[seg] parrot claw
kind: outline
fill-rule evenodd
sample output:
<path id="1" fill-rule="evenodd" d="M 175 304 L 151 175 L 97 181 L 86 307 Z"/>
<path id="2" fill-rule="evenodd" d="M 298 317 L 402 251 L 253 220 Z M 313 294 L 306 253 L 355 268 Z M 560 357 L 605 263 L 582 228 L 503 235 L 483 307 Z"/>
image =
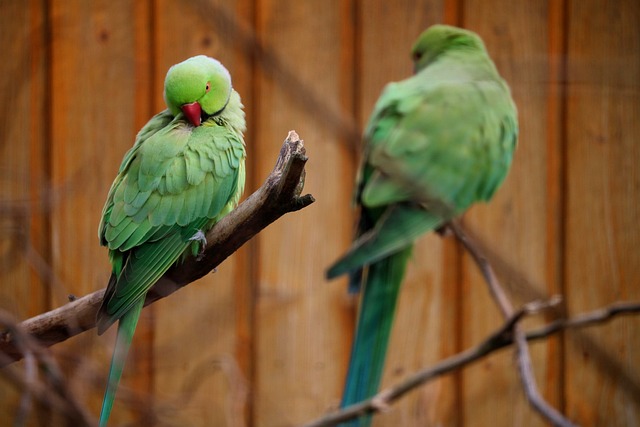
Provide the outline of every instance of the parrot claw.
<path id="1" fill-rule="evenodd" d="M 196 241 L 200 243 L 200 249 L 198 254 L 196 258 L 199 262 L 204 256 L 205 248 L 207 244 L 206 236 L 202 230 L 198 230 L 189 240 L 192 241 Z"/>
<path id="2" fill-rule="evenodd" d="M 444 224 L 436 229 L 435 230 L 436 233 L 441 237 L 449 237 L 453 235 L 454 234 L 452 229 L 451 228 L 451 222 L 449 221 Z"/>

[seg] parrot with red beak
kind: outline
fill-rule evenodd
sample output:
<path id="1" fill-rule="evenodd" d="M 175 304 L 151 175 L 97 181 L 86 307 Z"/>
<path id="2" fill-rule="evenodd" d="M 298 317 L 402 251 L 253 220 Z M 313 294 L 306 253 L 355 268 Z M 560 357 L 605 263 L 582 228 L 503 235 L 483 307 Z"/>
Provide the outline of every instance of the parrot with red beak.
<path id="1" fill-rule="evenodd" d="M 201 55 L 186 60 L 169 68 L 164 85 L 164 98 L 168 108 L 154 116 L 139 132 L 131 149 L 126 153 L 107 197 L 99 227 L 100 244 L 108 248 L 112 272 L 97 318 L 98 334 L 102 333 L 117 321 L 118 331 L 100 417 L 100 427 L 107 425 L 126 358 L 147 292 L 171 266 L 187 257 L 200 254 L 206 244 L 205 233 L 218 221 L 237 206 L 245 184 L 245 147 L 243 136 L 246 126 L 240 95 L 233 89 L 229 72 L 218 60 Z"/>

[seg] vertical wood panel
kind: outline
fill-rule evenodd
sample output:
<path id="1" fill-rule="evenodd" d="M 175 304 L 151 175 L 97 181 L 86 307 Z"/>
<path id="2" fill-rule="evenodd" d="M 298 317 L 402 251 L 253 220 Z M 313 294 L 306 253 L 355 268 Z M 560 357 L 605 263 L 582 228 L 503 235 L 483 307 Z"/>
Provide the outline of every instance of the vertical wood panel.
<path id="1" fill-rule="evenodd" d="M 98 245 L 97 230 L 102 208 L 110 185 L 118 170 L 123 154 L 131 146 L 136 132 L 136 81 L 135 22 L 133 5 L 125 1 L 51 1 L 52 55 L 52 151 L 52 241 L 53 266 L 58 285 L 54 289 L 52 303 L 55 307 L 63 303 L 66 294 L 83 295 L 105 286 L 109 275 L 107 251 Z M 99 338 L 92 331 L 55 347 L 55 352 L 62 362 L 73 390 L 87 403 L 94 413 L 98 413 L 116 328 Z M 147 347 L 136 338 L 125 374 L 124 390 L 131 386 L 145 395 L 148 388 L 147 372 L 138 365 L 146 359 L 136 356 Z M 114 424 L 128 418 L 126 412 L 131 409 L 125 391 L 119 394 L 113 417 Z M 96 382 L 87 381 L 95 375 Z"/>
<path id="2" fill-rule="evenodd" d="M 640 147 L 638 137 L 640 133 L 640 86 L 638 78 L 640 74 L 640 6 L 638 2 L 617 1 L 605 3 L 596 1 L 571 1 L 569 7 L 567 137 L 568 135 L 566 242 L 566 279 L 568 311 L 574 313 L 589 310 L 615 301 L 640 299 L 640 265 L 638 220 L 640 216 L 638 197 L 640 186 Z M 626 318 L 606 326 L 566 334 L 567 356 L 566 404 L 569 415 L 584 425 L 630 426 L 640 424 L 640 342 L 638 338 L 640 318 Z"/>
<path id="3" fill-rule="evenodd" d="M 352 97 L 351 93 L 343 90 L 352 80 L 352 67 L 341 66 L 353 42 L 342 38 L 346 26 L 353 25 L 348 2 L 334 1 L 264 1 L 257 5 L 257 31 L 261 42 L 277 56 L 280 68 L 260 69 L 270 74 L 259 76 L 256 103 L 258 126 L 256 133 L 257 177 L 265 177 L 272 168 L 282 141 L 290 129 L 295 129 L 305 141 L 310 160 L 307 166 L 305 189 L 316 197 L 317 202 L 310 207 L 280 220 L 258 235 L 258 305 L 256 315 L 256 378 L 254 422 L 256 426 L 295 425 L 307 420 L 338 404 L 348 352 L 349 328 L 343 311 L 348 302 L 343 282 L 326 283 L 323 278 L 325 269 L 346 246 L 351 234 L 350 192 L 353 178 L 352 158 L 346 146 L 338 143 L 340 135 L 328 112 L 350 115 L 342 110 Z M 294 91 L 297 87 L 277 70 L 285 70 L 296 77 L 309 92 L 305 94 Z M 319 102 L 320 108 L 310 109 Z"/>
<path id="4" fill-rule="evenodd" d="M 547 2 L 473 1 L 464 1 L 464 27 L 477 31 L 483 39 L 500 72 L 510 85 L 519 111 L 520 132 L 519 143 L 510 174 L 490 204 L 475 206 L 465 218 L 465 222 L 487 249 L 515 306 L 559 292 L 559 284 L 552 281 L 556 276 L 555 266 L 547 264 L 550 253 L 557 253 L 557 241 L 549 224 L 555 221 L 554 213 L 547 210 L 551 195 L 549 189 L 556 184 L 559 177 L 547 171 L 560 154 L 556 147 L 547 150 L 546 137 L 549 130 L 547 119 L 549 68 L 547 53 L 549 42 L 549 10 Z M 526 401 L 511 351 L 506 351 L 482 361 L 464 372 L 463 383 L 464 420 L 473 425 L 544 425 L 541 418 L 531 409 Z M 479 342 L 502 323 L 502 317 L 488 293 L 487 287 L 470 258 L 465 256 L 463 275 L 464 301 L 462 335 L 465 347 Z M 536 377 L 540 390 L 553 405 L 558 405 L 559 357 L 556 340 L 549 343 L 538 343 L 530 347 Z"/>
<path id="5" fill-rule="evenodd" d="M 0 46 L 5 57 L 0 66 L 0 309 L 20 320 L 35 315 L 47 309 L 47 279 L 42 268 L 48 260 L 46 209 L 47 154 L 46 127 L 49 123 L 44 115 L 47 101 L 45 82 L 47 71 L 46 59 L 47 55 L 45 18 L 42 1 L 35 0 L 28 2 L 0 2 Z M 17 413 L 20 395 L 0 374 L 0 420 L 13 420 Z M 22 363 L 17 363 L 12 367 L 22 371 Z"/>
<path id="6" fill-rule="evenodd" d="M 168 66 L 201 52 L 218 58 L 227 66 L 248 109 L 249 194 L 269 173 L 287 131 L 294 127 L 305 140 L 310 158 L 305 188 L 318 199 L 315 205 L 278 221 L 206 279 L 144 310 L 114 409 L 112 424 L 159 425 L 296 425 L 339 405 L 353 329 L 355 300 L 347 296 L 344 281 L 324 282 L 324 269 L 348 247 L 352 232 L 351 192 L 356 163 L 344 125 L 362 128 L 384 84 L 411 74 L 409 48 L 421 30 L 438 21 L 456 23 L 479 32 L 517 99 L 521 126 L 520 142 L 509 178 L 490 204 L 473 208 L 464 221 L 482 240 L 516 304 L 564 291 L 569 315 L 621 300 L 638 300 L 640 269 L 638 219 L 640 104 L 640 5 L 631 1 L 567 0 L 566 19 L 562 1 L 526 2 L 463 0 L 344 1 L 194 0 L 95 1 L 31 0 L 27 3 L 0 1 L 0 48 L 8 59 L 0 65 L 0 280 L 0 308 L 24 318 L 65 302 L 66 294 L 82 295 L 106 285 L 109 270 L 106 250 L 98 245 L 96 231 L 102 205 L 121 160 L 139 128 L 163 106 L 162 85 Z M 420 240 L 401 293 L 383 385 L 395 384 L 411 372 L 480 341 L 502 322 L 475 267 L 465 256 L 461 264 L 453 241 L 430 236 Z M 532 345 L 534 368 L 543 395 L 582 425 L 640 425 L 639 319 L 627 318 L 592 330 L 567 332 L 564 342 L 553 340 Z M 525 401 L 510 350 L 465 369 L 459 377 L 446 377 L 412 393 L 375 420 L 373 425 L 544 425 Z M 91 331 L 53 348 L 75 392 L 97 417 L 116 328 L 100 338 Z M 0 420 L 13 420 L 19 396 L 0 376 Z M 255 57 L 239 31 L 232 22 L 238 20 L 245 31 L 255 30 L 268 55 Z M 63 425 L 57 415 L 38 411 L 30 417 L 31 424 Z M 564 38 L 568 38 L 566 112 L 561 85 Z M 158 418 L 147 418 L 149 408 L 157 410 Z M 252 400 L 242 400 L 248 385 Z"/>
<path id="7" fill-rule="evenodd" d="M 429 235 L 419 240 L 408 268 L 407 275 L 402 287 L 391 337 L 382 385 L 383 388 L 399 382 L 408 375 L 456 352 L 456 287 L 454 282 L 456 265 L 455 258 L 447 255 L 449 243 L 434 235 Z M 444 2 L 408 1 L 399 2 L 367 1 L 360 2 L 360 76 L 357 80 L 359 97 L 357 101 L 361 128 L 366 125 L 369 115 L 385 84 L 409 77 L 413 72 L 410 50 L 417 36 L 429 26 L 443 20 Z M 440 381 L 436 381 L 401 400 L 392 410 L 375 418 L 375 426 L 454 425 L 458 416 L 455 407 L 455 379 L 451 376 Z"/>
<path id="8" fill-rule="evenodd" d="M 239 370 L 238 354 L 237 315 L 238 307 L 246 302 L 236 300 L 236 287 L 247 287 L 246 274 L 241 270 L 247 265 L 241 258 L 246 255 L 241 251 L 228 259 L 213 273 L 169 298 L 154 305 L 154 390 L 162 421 L 174 425 L 208 426 L 215 425 L 244 426 L 245 409 L 243 400 L 247 373 Z M 230 71 L 234 87 L 241 95 L 243 102 L 250 103 L 249 61 L 245 60 L 233 36 L 235 29 L 220 18 L 221 13 L 233 19 L 246 19 L 238 12 L 248 13 L 248 2 L 229 3 L 222 1 L 187 2 L 168 0 L 159 0 L 156 5 L 154 49 L 156 53 L 154 60 L 154 106 L 156 111 L 166 108 L 162 95 L 165 74 L 170 66 L 197 54 L 204 54 L 220 60 Z M 247 156 L 256 156 L 249 144 Z M 248 185 L 245 195 L 252 190 Z"/>
<path id="9" fill-rule="evenodd" d="M 35 119 L 43 114 L 47 97 L 43 92 L 46 73 L 44 35 L 44 23 L 40 4 L 19 5 L 4 1 L 0 6 L 0 43 L 11 60 L 3 61 L 0 67 L 0 91 L 2 110 L 0 117 L 0 272 L 3 284 L 0 288 L 0 308 L 19 318 L 24 318 L 35 315 L 45 308 L 47 292 L 45 281 L 32 274 L 35 261 L 30 251 L 36 251 L 39 256 L 47 257 L 43 234 L 44 229 L 43 211 L 46 207 L 45 193 L 42 188 L 46 181 L 46 119 L 35 123 Z"/>

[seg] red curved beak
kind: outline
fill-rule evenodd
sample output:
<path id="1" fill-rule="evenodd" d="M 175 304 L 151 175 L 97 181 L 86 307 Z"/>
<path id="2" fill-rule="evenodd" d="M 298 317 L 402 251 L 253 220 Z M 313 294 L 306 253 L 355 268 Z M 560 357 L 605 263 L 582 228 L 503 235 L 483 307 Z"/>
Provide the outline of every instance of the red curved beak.
<path id="1" fill-rule="evenodd" d="M 196 127 L 200 125 L 201 121 L 201 106 L 197 101 L 189 104 L 184 104 L 180 107 L 182 111 L 186 117 L 188 121 Z"/>

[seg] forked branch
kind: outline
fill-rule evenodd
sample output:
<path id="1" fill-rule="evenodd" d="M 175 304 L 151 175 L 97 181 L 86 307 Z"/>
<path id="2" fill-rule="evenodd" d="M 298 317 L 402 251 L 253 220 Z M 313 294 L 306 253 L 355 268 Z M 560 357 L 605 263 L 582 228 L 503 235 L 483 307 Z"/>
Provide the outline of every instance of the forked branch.
<path id="1" fill-rule="evenodd" d="M 304 184 L 306 156 L 304 144 L 295 131 L 291 131 L 284 142 L 274 169 L 261 187 L 213 227 L 206 235 L 207 245 L 205 252 L 199 260 L 194 257 L 189 258 L 183 263 L 172 267 L 147 294 L 145 306 L 171 294 L 180 288 L 206 275 L 255 235 L 285 214 L 302 209 L 314 202 L 314 198 L 309 194 L 301 196 Z M 47 347 L 95 327 L 96 314 L 104 293 L 103 289 L 73 301 L 63 306 L 24 321 L 20 325 L 23 330 Z M 12 334 L 6 331 L 0 333 L 0 353 L 6 355 L 0 361 L 0 366 L 21 359 L 24 355 Z"/>
<path id="2" fill-rule="evenodd" d="M 486 357 L 495 352 L 514 344 L 514 328 L 523 318 L 554 306 L 560 302 L 559 298 L 555 297 L 547 301 L 529 303 L 506 319 L 503 325 L 477 345 L 447 358 L 434 365 L 413 373 L 404 381 L 381 391 L 371 398 L 325 415 L 304 425 L 303 427 L 323 427 L 334 426 L 340 423 L 366 414 L 380 412 L 388 408 L 396 401 L 411 391 L 441 376 L 458 370 Z M 640 302 L 625 302 L 612 305 L 592 312 L 586 313 L 567 319 L 555 321 L 543 327 L 527 332 L 524 336 L 527 341 L 532 341 L 544 339 L 565 329 L 586 327 L 604 323 L 618 316 L 634 314 L 640 314 Z"/>

